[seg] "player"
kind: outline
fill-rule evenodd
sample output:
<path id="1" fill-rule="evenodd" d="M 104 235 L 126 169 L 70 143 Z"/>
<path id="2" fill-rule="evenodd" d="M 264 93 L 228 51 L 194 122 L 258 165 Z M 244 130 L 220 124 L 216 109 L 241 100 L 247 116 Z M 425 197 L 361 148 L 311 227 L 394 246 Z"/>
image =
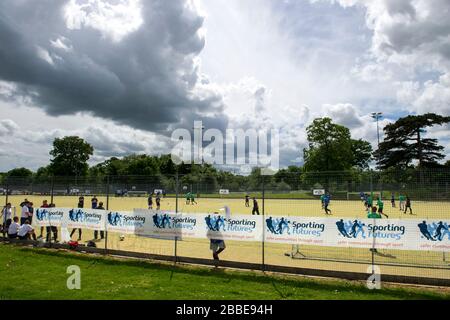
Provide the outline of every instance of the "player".
<path id="1" fill-rule="evenodd" d="M 324 209 L 324 204 L 326 196 L 327 195 L 323 194 L 320 196 L 321 204 L 322 209 Z"/>
<path id="2" fill-rule="evenodd" d="M 395 208 L 396 207 L 395 200 L 395 196 L 393 192 L 391 195 L 391 202 L 392 208 Z"/>
<path id="3" fill-rule="evenodd" d="M 328 209 L 329 203 L 330 205 L 331 195 L 328 193 L 327 193 L 324 198 L 323 209 L 324 209 L 326 214 L 329 215 L 331 215 L 332 214 L 330 209 Z"/>
<path id="4" fill-rule="evenodd" d="M 413 214 L 411 206 L 411 200 L 408 195 L 406 195 L 406 199 L 404 211 L 404 213 L 405 215 L 408 209 L 409 209 L 411 215 Z"/>
<path id="5" fill-rule="evenodd" d="M 384 204 L 380 197 L 377 198 L 378 213 L 385 216 L 387 218 L 389 218 L 387 214 L 383 213 Z"/>
<path id="6" fill-rule="evenodd" d="M 366 199 L 367 207 L 369 209 L 373 208 L 373 193 L 371 193 L 371 194 L 367 196 L 367 201 Z"/>
<path id="7" fill-rule="evenodd" d="M 253 197 L 253 204 L 252 215 L 260 215 L 258 202 L 257 201 L 255 197 Z"/>
<path id="8" fill-rule="evenodd" d="M 148 198 L 148 209 L 152 210 L 153 208 L 153 193 L 151 193 Z"/>
<path id="9" fill-rule="evenodd" d="M 186 204 L 189 205 L 191 200 L 191 194 L 189 191 L 186 195 Z"/>
<path id="10" fill-rule="evenodd" d="M 249 200 L 249 196 L 247 193 L 245 196 L 245 205 L 246 207 L 250 207 Z"/>
<path id="11" fill-rule="evenodd" d="M 405 209 L 405 198 L 401 193 L 399 196 L 399 209 L 400 211 L 404 211 Z"/>
<path id="12" fill-rule="evenodd" d="M 194 193 L 190 193 L 190 201 L 192 205 L 197 204 L 196 200 L 195 202 L 195 197 Z"/>
<path id="13" fill-rule="evenodd" d="M 156 195 L 156 206 L 157 206 L 156 210 L 160 210 L 160 203 L 161 201 L 160 194 L 159 191 Z"/>

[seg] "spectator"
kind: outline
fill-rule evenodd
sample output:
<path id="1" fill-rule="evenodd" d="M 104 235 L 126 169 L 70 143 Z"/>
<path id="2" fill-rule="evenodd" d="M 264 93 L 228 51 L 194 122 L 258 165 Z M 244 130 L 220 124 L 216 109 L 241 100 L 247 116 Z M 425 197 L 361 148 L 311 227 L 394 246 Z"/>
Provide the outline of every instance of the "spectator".
<path id="1" fill-rule="evenodd" d="M 80 228 L 74 228 L 71 233 L 70 236 L 71 238 L 77 229 L 78 229 L 78 235 L 79 233 L 78 241 L 81 241 L 82 239 L 82 229 Z M 82 196 L 79 197 L 78 208 L 84 208 L 84 197 Z"/>
<path id="2" fill-rule="evenodd" d="M 100 202 L 98 207 L 95 209 L 100 210 L 105 210 L 105 208 L 103 206 L 103 202 Z M 97 240 L 98 238 L 98 230 L 95 230 L 94 233 L 94 239 Z M 104 231 L 102 230 L 101 229 L 100 234 L 101 239 L 104 239 L 105 238 Z"/>
<path id="3" fill-rule="evenodd" d="M 28 220 L 29 216 L 29 205 L 28 201 L 24 202 L 21 203 L 21 218 L 20 223 L 21 225 L 25 224 L 25 221 Z"/>
<path id="4" fill-rule="evenodd" d="M 1 213 L 2 218 L 3 216 L 2 225 L 3 237 L 5 237 L 5 236 L 8 231 L 8 229 L 12 222 L 11 217 L 12 219 L 12 212 L 11 203 L 7 203 L 5 207 L 3 209 Z"/>
<path id="5" fill-rule="evenodd" d="M 31 239 L 31 236 L 36 242 L 36 235 L 33 228 L 32 227 L 29 220 L 25 220 L 24 224 L 21 226 L 20 227 L 18 231 L 18 238 L 21 240 L 26 240 Z"/>
<path id="6" fill-rule="evenodd" d="M 211 237 L 210 242 L 210 249 L 212 250 L 213 254 L 213 259 L 218 261 L 219 259 L 219 254 L 225 250 L 226 246 L 224 240 L 216 239 L 212 239 Z M 218 212 L 213 213 L 216 214 L 218 214 Z"/>
<path id="7" fill-rule="evenodd" d="M 94 195 L 92 199 L 91 200 L 91 208 L 93 209 L 97 209 L 98 204 L 98 200 L 96 196 Z"/>
<path id="8" fill-rule="evenodd" d="M 32 221 L 34 213 L 33 203 L 32 202 L 28 202 L 29 213 L 28 214 L 28 219 L 30 223 L 31 225 L 32 223 Z"/>
<path id="9" fill-rule="evenodd" d="M 52 232 L 53 234 L 53 239 L 55 243 L 59 241 L 57 240 L 58 234 L 58 230 L 56 226 L 47 226 L 46 229 L 46 242 L 50 242 Z M 50 203 L 52 204 L 48 205 L 49 208 L 52 208 L 56 207 L 54 203 Z"/>
<path id="10" fill-rule="evenodd" d="M 43 200 L 43 202 L 41 206 L 41 208 L 47 208 L 49 207 L 48 202 L 47 200 Z M 40 236 L 37 238 L 43 238 L 43 235 L 44 227 L 41 227 L 40 230 Z M 48 231 L 47 232 L 48 234 Z"/>
<path id="11" fill-rule="evenodd" d="M 16 239 L 18 236 L 18 232 L 20 228 L 19 219 L 18 217 L 14 217 L 12 222 L 8 229 L 8 238 L 12 239 Z"/>

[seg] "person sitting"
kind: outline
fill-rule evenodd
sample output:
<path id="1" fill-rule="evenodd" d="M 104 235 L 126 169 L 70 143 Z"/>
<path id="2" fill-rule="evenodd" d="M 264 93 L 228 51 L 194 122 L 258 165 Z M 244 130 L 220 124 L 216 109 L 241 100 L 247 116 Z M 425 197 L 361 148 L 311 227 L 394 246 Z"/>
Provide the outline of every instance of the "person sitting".
<path id="1" fill-rule="evenodd" d="M 18 232 L 20 228 L 20 224 L 17 222 L 19 222 L 19 218 L 17 216 L 13 218 L 13 222 L 9 225 L 8 232 L 8 238 L 12 239 L 16 239 L 18 236 Z"/>
<path id="2" fill-rule="evenodd" d="M 30 221 L 28 220 L 26 220 L 24 224 L 19 228 L 18 233 L 18 238 L 21 240 L 27 240 L 31 239 L 32 236 L 33 238 L 33 240 L 37 241 L 36 235 L 32 226 L 30 225 Z"/>

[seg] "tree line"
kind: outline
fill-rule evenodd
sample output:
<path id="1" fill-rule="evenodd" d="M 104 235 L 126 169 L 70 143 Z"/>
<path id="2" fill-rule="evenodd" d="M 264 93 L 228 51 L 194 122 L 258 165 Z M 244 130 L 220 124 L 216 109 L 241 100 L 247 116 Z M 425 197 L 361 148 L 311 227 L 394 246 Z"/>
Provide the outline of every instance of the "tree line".
<path id="1" fill-rule="evenodd" d="M 261 188 L 263 178 L 268 189 L 279 190 L 297 190 L 306 184 L 310 185 L 319 182 L 323 185 L 328 185 L 331 177 L 336 174 L 335 180 L 342 180 L 344 184 L 353 181 L 364 180 L 370 168 L 371 163 L 375 162 L 379 173 L 392 177 L 394 172 L 401 172 L 401 175 L 414 175 L 419 170 L 434 168 L 450 168 L 450 161 L 439 163 L 445 158 L 444 147 L 439 144 L 437 139 L 425 138 L 426 128 L 445 125 L 450 122 L 450 117 L 429 113 L 422 115 L 412 115 L 402 118 L 384 127 L 385 137 L 377 150 L 373 150 L 370 142 L 360 139 L 352 139 L 349 128 L 335 123 L 328 117 L 315 119 L 306 129 L 308 144 L 303 151 L 304 166 L 290 166 L 280 170 L 273 176 L 261 177 L 259 168 L 254 168 L 250 175 L 245 176 L 217 169 L 209 164 L 199 164 L 182 163 L 178 165 L 173 162 L 170 155 L 153 156 L 143 154 L 139 155 L 135 154 L 120 158 L 114 157 L 91 167 L 87 164 L 95 149 L 88 142 L 77 136 L 58 138 L 54 140 L 49 165 L 40 168 L 35 172 L 25 168 L 16 168 L 0 175 L 1 180 L 10 177 L 19 177 L 42 181 L 52 177 L 76 177 L 99 181 L 106 177 L 135 176 L 152 176 L 155 183 L 168 188 L 174 187 L 176 173 L 180 178 L 180 184 L 197 184 L 206 185 L 212 190 L 224 186 L 233 190 L 248 190 Z M 338 176 L 336 172 L 341 172 Z"/>

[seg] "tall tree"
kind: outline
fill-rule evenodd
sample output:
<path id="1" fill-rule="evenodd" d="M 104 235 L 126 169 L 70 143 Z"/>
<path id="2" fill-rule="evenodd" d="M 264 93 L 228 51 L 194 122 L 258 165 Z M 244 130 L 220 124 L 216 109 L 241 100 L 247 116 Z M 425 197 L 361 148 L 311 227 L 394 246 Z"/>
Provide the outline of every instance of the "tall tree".
<path id="1" fill-rule="evenodd" d="M 14 177 L 27 178 L 32 176 L 33 174 L 34 173 L 30 170 L 26 168 L 16 168 L 7 172 L 6 175 L 9 177 Z"/>
<path id="2" fill-rule="evenodd" d="M 304 157 L 305 163 L 303 168 L 307 171 L 336 171 L 350 169 L 353 162 L 351 137 L 349 128 L 336 124 L 334 124 L 330 118 L 319 118 L 314 120 L 312 124 L 307 127 L 307 136 L 309 144 L 309 148 L 304 150 Z"/>
<path id="3" fill-rule="evenodd" d="M 87 163 L 94 150 L 92 146 L 81 138 L 76 136 L 68 136 L 70 137 L 56 138 L 53 143 L 53 149 L 49 152 L 53 157 L 49 169 L 52 174 L 58 176 L 83 176 L 87 174 L 89 167 Z"/>
<path id="4" fill-rule="evenodd" d="M 367 141 L 361 139 L 355 140 L 351 139 L 351 147 L 353 159 L 352 165 L 357 168 L 362 169 L 367 169 L 369 166 L 370 161 L 372 160 L 372 156 L 373 150 L 371 144 Z"/>
<path id="5" fill-rule="evenodd" d="M 398 119 L 396 122 L 388 125 L 384 128 L 385 136 L 385 140 L 380 144 L 380 148 L 374 153 L 379 169 L 386 169 L 392 167 L 406 167 L 413 163 L 414 159 L 418 161 L 418 167 L 424 167 L 435 166 L 439 160 L 446 158 L 442 152 L 444 147 L 438 144 L 438 139 L 424 138 L 423 134 L 426 128 L 438 125 L 442 125 L 450 122 L 450 117 L 446 117 L 430 113 L 422 115 L 413 115 Z"/>

